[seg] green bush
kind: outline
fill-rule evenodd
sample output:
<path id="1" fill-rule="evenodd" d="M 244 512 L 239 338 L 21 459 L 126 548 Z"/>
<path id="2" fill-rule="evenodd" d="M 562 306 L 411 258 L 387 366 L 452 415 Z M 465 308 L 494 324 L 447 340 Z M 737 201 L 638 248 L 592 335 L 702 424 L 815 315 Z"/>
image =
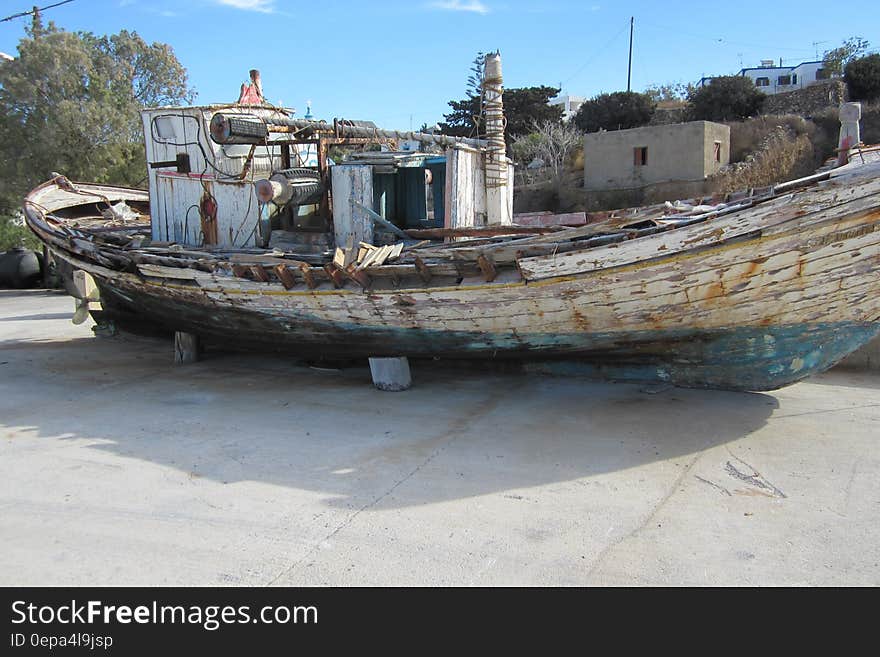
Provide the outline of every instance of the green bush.
<path id="1" fill-rule="evenodd" d="M 628 129 L 647 125 L 651 120 L 656 109 L 656 105 L 649 95 L 635 92 L 615 92 L 608 94 L 600 94 L 582 104 L 577 113 L 572 119 L 577 127 L 584 132 L 595 132 L 601 129 L 610 130 Z"/>
<path id="2" fill-rule="evenodd" d="M 695 90 L 689 97 L 689 111 L 691 120 L 728 121 L 748 118 L 759 114 L 766 97 L 761 91 L 757 90 L 750 78 L 742 76 L 723 76 L 715 78 L 707 85 Z"/>
<path id="3" fill-rule="evenodd" d="M 847 84 L 850 97 L 852 101 L 871 101 L 880 99 L 880 54 L 874 54 L 852 60 L 845 67 L 844 79 Z"/>
<path id="4" fill-rule="evenodd" d="M 21 246 L 39 251 L 42 247 L 41 243 L 31 231 L 25 226 L 17 223 L 10 217 L 0 216 L 0 253 L 4 252 L 10 249 Z"/>

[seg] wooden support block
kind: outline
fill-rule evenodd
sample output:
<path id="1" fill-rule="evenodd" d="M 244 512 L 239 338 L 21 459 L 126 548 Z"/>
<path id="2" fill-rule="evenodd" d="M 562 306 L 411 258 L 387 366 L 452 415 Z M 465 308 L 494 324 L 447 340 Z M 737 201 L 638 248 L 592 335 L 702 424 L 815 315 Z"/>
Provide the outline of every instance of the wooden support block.
<path id="1" fill-rule="evenodd" d="M 255 281 L 256 280 L 262 282 L 268 282 L 270 279 L 268 274 L 264 269 L 262 265 L 254 265 L 250 267 L 250 269 Z"/>
<path id="2" fill-rule="evenodd" d="M 414 259 L 414 263 L 419 274 L 425 284 L 429 283 L 431 279 L 431 274 L 429 269 L 422 259 L 417 256 Z"/>
<path id="3" fill-rule="evenodd" d="M 197 362 L 199 359 L 200 341 L 198 336 L 192 333 L 176 331 L 174 338 L 174 360 L 175 364 L 187 364 Z"/>
<path id="4" fill-rule="evenodd" d="M 324 270 L 336 288 L 340 288 L 343 287 L 346 279 L 345 273 L 334 264 L 329 263 L 324 265 Z"/>
<path id="5" fill-rule="evenodd" d="M 286 265 L 279 264 L 274 267 L 276 275 L 286 290 L 292 289 L 296 284 L 295 276 Z"/>
<path id="6" fill-rule="evenodd" d="M 239 278 L 248 278 L 249 267 L 246 267 L 242 265 L 232 264 L 232 271 L 234 275 Z"/>
<path id="7" fill-rule="evenodd" d="M 486 281 L 489 282 L 493 281 L 497 275 L 497 271 L 490 257 L 483 254 L 480 254 L 477 259 L 477 263 L 481 270 Z"/>
<path id="8" fill-rule="evenodd" d="M 411 371 L 406 357 L 393 357 L 389 358 L 369 358 L 370 369 L 373 382 L 377 389 L 385 391 L 402 391 L 411 387 Z"/>
<path id="9" fill-rule="evenodd" d="M 300 270 L 302 274 L 306 284 L 309 289 L 314 289 L 318 284 L 314 277 L 310 266 L 306 263 L 302 263 L 300 266 Z"/>

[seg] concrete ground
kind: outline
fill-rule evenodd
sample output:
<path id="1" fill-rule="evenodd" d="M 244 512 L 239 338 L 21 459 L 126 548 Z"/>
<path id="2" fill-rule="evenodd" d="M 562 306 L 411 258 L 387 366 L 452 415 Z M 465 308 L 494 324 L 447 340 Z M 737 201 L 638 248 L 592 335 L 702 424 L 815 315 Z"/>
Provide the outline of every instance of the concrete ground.
<path id="1" fill-rule="evenodd" d="M 783 584 L 833 585 L 880 584 L 880 381 L 879 375 L 835 371 L 768 395 L 594 383 L 573 379 L 458 372 L 422 365 L 414 368 L 414 387 L 406 393 L 381 393 L 371 386 L 367 367 L 323 372 L 282 359 L 215 354 L 198 364 L 174 367 L 170 341 L 132 337 L 94 338 L 89 327 L 70 324 L 73 300 L 59 293 L 0 291 L 0 584 L 400 585 Z"/>

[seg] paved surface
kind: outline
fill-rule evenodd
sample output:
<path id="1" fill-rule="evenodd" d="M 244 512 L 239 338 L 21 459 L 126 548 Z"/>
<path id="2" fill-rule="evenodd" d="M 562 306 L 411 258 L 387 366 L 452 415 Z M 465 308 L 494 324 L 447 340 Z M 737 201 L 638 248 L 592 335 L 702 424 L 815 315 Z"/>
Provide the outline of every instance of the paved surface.
<path id="1" fill-rule="evenodd" d="M 373 390 L 366 367 L 336 372 L 318 371 L 287 360 L 217 354 L 194 366 L 174 367 L 170 341 L 140 338 L 95 339 L 88 327 L 71 325 L 72 299 L 56 293 L 0 291 L 0 584 L 307 584 L 477 584 L 880 584 L 880 376 L 836 371 L 768 395 L 592 383 L 570 379 L 456 372 L 414 366 L 415 387 L 404 394 Z"/>

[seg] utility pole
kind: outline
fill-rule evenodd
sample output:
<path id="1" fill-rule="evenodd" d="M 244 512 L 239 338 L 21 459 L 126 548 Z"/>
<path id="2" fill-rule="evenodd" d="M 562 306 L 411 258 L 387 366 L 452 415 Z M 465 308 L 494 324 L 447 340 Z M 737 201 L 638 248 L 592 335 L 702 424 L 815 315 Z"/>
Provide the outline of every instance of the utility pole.
<path id="1" fill-rule="evenodd" d="M 631 90 L 631 78 L 632 58 L 633 36 L 634 21 L 634 17 L 631 17 L 630 31 L 629 52 L 628 70 L 627 83 L 627 92 L 629 93 Z"/>

